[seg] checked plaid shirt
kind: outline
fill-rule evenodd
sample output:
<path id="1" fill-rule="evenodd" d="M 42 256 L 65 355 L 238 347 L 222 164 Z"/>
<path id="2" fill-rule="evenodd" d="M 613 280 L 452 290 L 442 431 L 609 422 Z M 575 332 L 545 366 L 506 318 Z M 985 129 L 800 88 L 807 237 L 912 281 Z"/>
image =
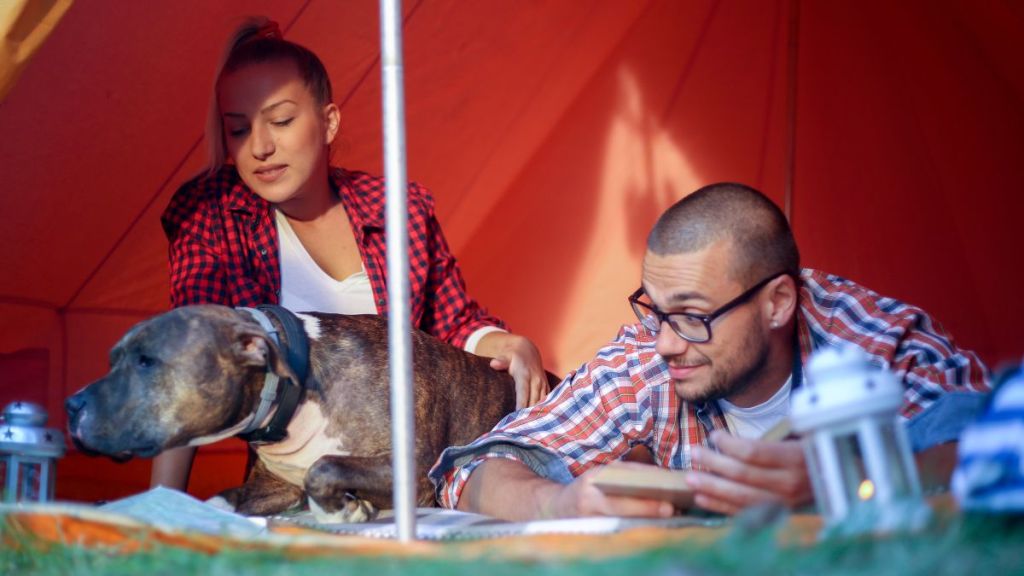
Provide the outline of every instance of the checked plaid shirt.
<path id="1" fill-rule="evenodd" d="M 543 403 L 507 416 L 492 431 L 467 446 L 447 449 L 430 472 L 440 504 L 454 509 L 471 471 L 485 459 L 497 457 L 518 460 L 542 476 L 565 484 L 592 467 L 619 459 L 634 446 L 647 445 L 660 467 L 689 469 L 692 446 L 707 444 L 711 430 L 728 428 L 715 402 L 699 406 L 683 402 L 676 396 L 664 361 L 655 351 L 655 337 L 638 324 L 623 327 L 614 341 L 600 350 L 595 358 L 567 376 Z M 816 348 L 848 342 L 864 349 L 875 364 L 894 371 L 906 386 L 902 411 L 915 450 L 955 439 L 975 413 L 989 388 L 987 369 L 973 353 L 957 349 L 948 334 L 921 309 L 881 296 L 845 279 L 808 269 L 802 271 L 797 326 L 800 362 L 794 368 L 793 387 L 801 385 L 801 365 Z"/>
<path id="2" fill-rule="evenodd" d="M 169 243 L 172 306 L 207 303 L 231 306 L 253 306 L 266 303 L 279 304 L 281 283 L 279 241 L 271 205 L 251 191 L 241 180 L 233 166 L 225 166 L 212 176 L 187 181 L 175 194 L 161 218 Z M 502 321 L 490 315 L 466 294 L 464 280 L 435 216 L 433 199 L 425 188 L 412 182 L 408 188 L 408 218 L 411 312 L 412 325 L 462 349 L 473 332 L 487 326 L 505 327 Z M 384 179 L 333 167 L 329 177 L 348 215 L 380 315 L 387 315 L 385 208 Z"/>

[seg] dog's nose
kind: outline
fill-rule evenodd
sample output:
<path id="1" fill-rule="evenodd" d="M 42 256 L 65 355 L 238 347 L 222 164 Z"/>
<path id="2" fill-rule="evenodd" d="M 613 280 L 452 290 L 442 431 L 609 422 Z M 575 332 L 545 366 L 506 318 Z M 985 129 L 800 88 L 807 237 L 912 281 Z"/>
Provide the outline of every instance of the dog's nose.
<path id="1" fill-rule="evenodd" d="M 85 398 L 81 393 L 77 393 L 69 397 L 65 402 L 65 409 L 68 416 L 68 420 L 72 421 L 77 413 L 85 406 Z"/>

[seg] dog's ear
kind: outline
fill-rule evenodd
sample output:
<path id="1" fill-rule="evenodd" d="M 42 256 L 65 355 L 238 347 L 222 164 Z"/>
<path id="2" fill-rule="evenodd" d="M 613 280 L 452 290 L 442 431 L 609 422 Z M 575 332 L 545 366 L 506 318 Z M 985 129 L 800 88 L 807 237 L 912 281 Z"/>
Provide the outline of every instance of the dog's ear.
<path id="1" fill-rule="evenodd" d="M 261 367 L 273 364 L 272 356 L 276 356 L 276 347 L 268 341 L 266 334 L 262 334 L 257 331 L 244 326 L 239 326 L 236 330 L 232 350 L 239 364 L 245 366 L 256 366 Z"/>
<path id="2" fill-rule="evenodd" d="M 276 344 L 270 340 L 266 333 L 256 326 L 248 323 L 242 323 L 236 326 L 233 347 L 233 352 L 240 365 L 260 367 L 268 366 L 274 373 L 284 378 L 291 378 L 294 382 L 296 377 L 282 357 Z"/>

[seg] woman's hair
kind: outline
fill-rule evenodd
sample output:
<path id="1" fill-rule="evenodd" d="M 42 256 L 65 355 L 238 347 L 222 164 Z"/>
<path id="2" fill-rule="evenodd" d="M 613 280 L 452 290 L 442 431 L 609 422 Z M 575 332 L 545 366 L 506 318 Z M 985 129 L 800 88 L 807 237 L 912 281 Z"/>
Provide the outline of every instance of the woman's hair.
<path id="1" fill-rule="evenodd" d="M 284 39 L 276 23 L 264 17 L 254 17 L 246 20 L 231 37 L 215 74 L 206 129 L 206 137 L 208 150 L 207 175 L 213 175 L 225 162 L 225 146 L 221 113 L 218 103 L 217 87 L 222 76 L 256 63 L 282 60 L 294 63 L 305 85 L 319 106 L 325 106 L 332 101 L 332 88 L 323 63 L 313 52 L 303 46 Z"/>

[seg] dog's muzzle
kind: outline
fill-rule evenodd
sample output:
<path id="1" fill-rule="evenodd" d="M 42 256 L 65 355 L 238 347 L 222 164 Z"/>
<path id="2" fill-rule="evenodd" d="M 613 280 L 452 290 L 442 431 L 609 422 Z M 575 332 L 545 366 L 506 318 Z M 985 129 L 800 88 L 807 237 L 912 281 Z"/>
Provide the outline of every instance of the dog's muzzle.
<path id="1" fill-rule="evenodd" d="M 88 396 L 83 389 L 70 397 L 65 402 L 65 409 L 67 416 L 67 424 L 69 435 L 76 449 L 88 455 L 106 455 L 119 462 L 126 461 L 134 456 L 151 457 L 159 453 L 161 449 L 157 444 L 147 443 L 129 446 L 119 446 L 115 448 L 104 446 L 105 442 L 91 436 L 89 419 L 96 419 L 95 413 L 90 411 Z"/>

